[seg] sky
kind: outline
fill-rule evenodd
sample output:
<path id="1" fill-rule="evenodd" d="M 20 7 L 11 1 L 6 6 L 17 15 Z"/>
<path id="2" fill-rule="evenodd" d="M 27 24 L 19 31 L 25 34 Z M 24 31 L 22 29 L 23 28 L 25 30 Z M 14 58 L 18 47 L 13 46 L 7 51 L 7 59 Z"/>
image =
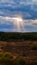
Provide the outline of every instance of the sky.
<path id="1" fill-rule="evenodd" d="M 0 0 L 0 33 L 1 31 L 4 32 L 37 32 L 37 0 Z"/>

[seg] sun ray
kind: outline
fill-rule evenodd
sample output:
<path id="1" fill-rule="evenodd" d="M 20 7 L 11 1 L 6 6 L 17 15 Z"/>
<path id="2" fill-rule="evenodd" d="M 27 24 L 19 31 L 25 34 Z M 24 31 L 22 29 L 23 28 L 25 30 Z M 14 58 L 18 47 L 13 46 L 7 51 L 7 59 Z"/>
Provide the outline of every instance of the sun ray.
<path id="1" fill-rule="evenodd" d="M 21 31 L 24 30 L 24 23 L 22 17 L 18 16 L 20 17 L 13 17 L 12 20 L 13 20 L 15 25 L 17 29 L 17 31 Z"/>

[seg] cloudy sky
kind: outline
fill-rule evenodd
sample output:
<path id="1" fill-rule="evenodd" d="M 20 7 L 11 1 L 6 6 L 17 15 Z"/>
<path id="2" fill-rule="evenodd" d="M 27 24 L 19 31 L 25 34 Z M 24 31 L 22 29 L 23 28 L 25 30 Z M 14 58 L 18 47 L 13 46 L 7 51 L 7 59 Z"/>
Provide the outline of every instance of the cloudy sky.
<path id="1" fill-rule="evenodd" d="M 37 32 L 37 0 L 0 0 L 0 33 L 1 31 L 6 32 Z"/>

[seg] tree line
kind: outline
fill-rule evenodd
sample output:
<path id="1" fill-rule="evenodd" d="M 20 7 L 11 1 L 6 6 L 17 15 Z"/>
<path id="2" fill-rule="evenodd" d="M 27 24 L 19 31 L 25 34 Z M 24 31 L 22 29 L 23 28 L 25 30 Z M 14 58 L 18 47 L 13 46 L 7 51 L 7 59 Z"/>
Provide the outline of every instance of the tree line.
<path id="1" fill-rule="evenodd" d="M 11 41 L 24 40 L 37 40 L 37 32 L 32 32 L 24 33 L 18 32 L 20 33 L 16 32 L 0 32 L 0 41 Z"/>

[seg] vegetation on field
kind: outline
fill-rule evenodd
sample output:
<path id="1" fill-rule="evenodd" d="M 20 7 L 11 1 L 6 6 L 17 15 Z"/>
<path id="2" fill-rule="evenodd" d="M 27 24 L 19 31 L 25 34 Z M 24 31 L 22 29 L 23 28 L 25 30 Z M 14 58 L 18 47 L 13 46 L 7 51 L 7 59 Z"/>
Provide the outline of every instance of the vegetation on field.
<path id="1" fill-rule="evenodd" d="M 12 41 L 16 40 L 14 41 L 21 40 L 37 40 L 37 33 L 32 33 L 34 32 L 30 33 L 19 33 L 17 32 L 13 33 L 15 32 L 12 33 L 0 32 L 0 40 L 3 41 Z"/>
<path id="2" fill-rule="evenodd" d="M 34 59 L 30 61 L 27 57 L 27 59 L 21 56 L 22 57 L 16 57 L 16 58 L 15 60 L 12 54 L 13 53 L 7 52 L 0 52 L 0 65 L 37 65 L 37 59 Z M 28 61 L 29 61 L 29 62 L 28 63 Z"/>

